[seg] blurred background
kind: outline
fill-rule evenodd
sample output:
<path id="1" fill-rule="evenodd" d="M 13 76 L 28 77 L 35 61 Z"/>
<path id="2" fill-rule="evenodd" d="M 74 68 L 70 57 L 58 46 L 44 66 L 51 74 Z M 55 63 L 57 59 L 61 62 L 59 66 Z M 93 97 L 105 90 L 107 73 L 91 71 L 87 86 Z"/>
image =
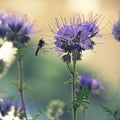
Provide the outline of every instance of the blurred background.
<path id="1" fill-rule="evenodd" d="M 106 120 L 110 119 L 102 111 L 99 105 L 103 104 L 115 110 L 116 109 L 120 110 L 120 65 L 120 43 L 115 40 L 111 34 L 113 25 L 118 19 L 120 16 L 118 16 L 118 11 L 120 8 L 120 0 L 0 0 L 0 10 L 10 10 L 24 14 L 27 14 L 31 22 L 33 21 L 35 25 L 34 26 L 36 33 L 34 34 L 30 44 L 27 48 L 24 49 L 24 54 L 25 54 L 23 62 L 24 76 L 24 81 L 28 84 L 30 88 L 25 91 L 25 96 L 28 109 L 30 114 L 34 115 L 36 111 L 45 107 L 50 101 L 54 99 L 58 99 L 62 100 L 67 103 L 61 120 L 72 120 L 70 112 L 67 112 L 68 107 L 71 100 L 71 87 L 68 85 L 66 85 L 63 83 L 69 79 L 69 72 L 67 72 L 66 66 L 59 57 L 58 58 L 55 51 L 46 53 L 42 52 L 36 57 L 34 55 L 36 49 L 36 45 L 39 39 L 42 37 L 44 38 L 44 40 L 49 42 L 54 41 L 52 37 L 45 36 L 41 36 L 44 35 L 42 34 L 51 36 L 50 30 L 48 25 L 54 22 L 55 17 L 63 16 L 69 18 L 73 12 L 80 12 L 86 15 L 88 15 L 91 11 L 95 14 L 101 14 L 104 18 L 103 22 L 100 24 L 101 32 L 104 38 L 100 39 L 95 39 L 96 43 L 104 43 L 102 44 L 98 44 L 95 46 L 93 51 L 88 51 L 83 54 L 82 61 L 77 62 L 77 69 L 81 74 L 85 71 L 91 72 L 96 79 L 101 80 L 106 90 L 98 95 L 91 95 L 91 103 L 88 110 L 90 120 Z M 7 67 L 4 74 L 1 75 L 0 82 L 0 95 L 4 97 L 15 96 L 15 100 L 18 101 L 19 98 L 16 89 L 8 84 L 9 79 L 18 80 L 17 63 L 14 57 L 15 51 L 12 47 L 11 43 L 5 43 L 0 49 L 0 58 L 4 59 L 7 65 Z M 39 119 L 42 120 L 48 120 L 45 114 L 42 114 Z M 79 118 L 83 115 L 79 114 Z M 40 30 L 42 32 L 36 32 Z"/>

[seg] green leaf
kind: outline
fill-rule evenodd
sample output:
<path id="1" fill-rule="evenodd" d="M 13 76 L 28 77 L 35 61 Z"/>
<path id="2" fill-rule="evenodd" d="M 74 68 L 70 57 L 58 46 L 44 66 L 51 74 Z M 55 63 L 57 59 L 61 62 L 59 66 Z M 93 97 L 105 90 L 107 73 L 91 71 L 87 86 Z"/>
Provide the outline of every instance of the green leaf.
<path id="1" fill-rule="evenodd" d="M 115 120 L 118 120 L 118 111 L 117 110 L 114 112 L 108 108 L 102 105 L 100 105 L 103 111 L 107 113 L 108 116 L 112 116 Z"/>
<path id="2" fill-rule="evenodd" d="M 24 85 L 23 89 L 25 90 L 30 89 L 30 84 L 28 83 L 24 83 Z"/>
<path id="3" fill-rule="evenodd" d="M 71 62 L 66 62 L 67 67 L 69 72 L 72 74 L 73 74 L 73 69 L 70 63 Z"/>
<path id="4" fill-rule="evenodd" d="M 64 81 L 65 86 L 67 84 L 73 84 L 73 80 L 71 79 L 67 80 L 65 83 Z"/>
<path id="5" fill-rule="evenodd" d="M 113 115 L 112 111 L 108 108 L 102 105 L 100 105 L 103 111 L 107 113 L 108 117 L 110 115 Z"/>
<path id="6" fill-rule="evenodd" d="M 89 99 L 88 95 L 89 97 L 89 92 L 87 87 L 86 86 L 82 86 L 84 87 L 80 90 L 80 92 L 76 94 L 76 100 L 74 101 L 72 101 L 72 107 L 74 110 L 78 108 L 79 107 L 84 109 L 88 109 L 88 107 L 87 107 L 89 103 Z"/>
<path id="7" fill-rule="evenodd" d="M 8 84 L 13 86 L 18 89 L 19 89 L 19 82 L 20 81 L 16 80 L 9 79 L 8 82 Z"/>
<path id="8" fill-rule="evenodd" d="M 117 119 L 118 111 L 116 110 L 113 114 L 114 118 Z"/>

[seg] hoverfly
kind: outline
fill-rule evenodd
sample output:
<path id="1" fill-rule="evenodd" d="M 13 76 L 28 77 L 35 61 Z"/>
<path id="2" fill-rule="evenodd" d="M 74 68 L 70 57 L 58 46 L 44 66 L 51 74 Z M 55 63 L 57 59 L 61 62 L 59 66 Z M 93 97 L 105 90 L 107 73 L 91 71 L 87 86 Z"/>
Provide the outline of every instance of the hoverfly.
<path id="1" fill-rule="evenodd" d="M 41 38 L 38 43 L 37 46 L 37 48 L 35 52 L 35 56 L 37 56 L 40 49 L 43 48 L 44 45 L 46 45 L 45 40 L 44 42 L 43 38 Z"/>

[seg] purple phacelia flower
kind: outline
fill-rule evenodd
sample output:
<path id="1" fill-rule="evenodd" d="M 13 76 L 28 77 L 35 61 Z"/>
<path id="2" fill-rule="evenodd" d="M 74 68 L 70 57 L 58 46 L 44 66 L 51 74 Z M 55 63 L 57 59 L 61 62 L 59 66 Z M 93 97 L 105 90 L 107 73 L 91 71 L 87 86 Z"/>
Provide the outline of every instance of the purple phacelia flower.
<path id="1" fill-rule="evenodd" d="M 7 18 L 7 33 L 6 38 L 8 41 L 12 41 L 14 46 L 14 47 L 25 46 L 23 45 L 27 44 L 30 39 L 31 35 L 33 32 L 33 24 L 29 24 L 28 21 L 27 16 L 16 15 L 15 13 L 10 13 Z"/>
<path id="2" fill-rule="evenodd" d="M 6 19 L 6 15 L 4 13 L 0 13 L 0 38 L 4 39 L 6 36 L 6 21 L 7 23 Z"/>
<path id="3" fill-rule="evenodd" d="M 19 106 L 15 104 L 14 104 L 9 100 L 1 100 L 0 103 L 0 119 L 9 118 L 13 119 L 14 118 L 18 118 L 23 119 L 24 117 L 23 109 Z"/>
<path id="4" fill-rule="evenodd" d="M 0 112 L 2 116 L 5 116 L 10 110 L 12 106 L 12 103 L 11 102 L 7 100 L 2 100 L 4 101 L 0 101 Z"/>
<path id="5" fill-rule="evenodd" d="M 82 75 L 78 77 L 78 82 L 81 83 L 77 85 L 77 91 L 81 91 L 79 90 L 82 89 L 83 86 L 87 86 L 88 90 L 92 91 L 93 90 L 103 90 L 104 88 L 100 81 L 97 80 L 92 77 L 90 73 L 86 73 L 82 74 Z"/>
<path id="6" fill-rule="evenodd" d="M 101 37 L 100 33 L 99 35 L 98 21 L 99 16 L 90 17 L 89 20 L 84 20 L 84 17 L 79 14 L 77 14 L 71 17 L 69 24 L 65 18 L 61 18 L 61 23 L 60 25 L 60 21 L 56 18 L 55 22 L 57 29 L 50 27 L 51 31 L 55 34 L 54 40 L 55 38 L 55 43 L 56 47 L 60 49 L 67 55 L 74 56 L 72 55 L 76 52 L 79 57 L 76 58 L 80 59 L 82 51 L 85 50 L 93 49 L 93 47 L 95 44 L 95 42 L 91 39 L 94 37 Z M 67 58 L 63 56 L 62 58 L 63 58 Z M 64 59 L 62 60 L 65 61 Z"/>
<path id="7" fill-rule="evenodd" d="M 113 27 L 112 34 L 113 34 L 115 39 L 119 41 L 120 41 L 120 17 L 119 20 L 115 23 Z"/>

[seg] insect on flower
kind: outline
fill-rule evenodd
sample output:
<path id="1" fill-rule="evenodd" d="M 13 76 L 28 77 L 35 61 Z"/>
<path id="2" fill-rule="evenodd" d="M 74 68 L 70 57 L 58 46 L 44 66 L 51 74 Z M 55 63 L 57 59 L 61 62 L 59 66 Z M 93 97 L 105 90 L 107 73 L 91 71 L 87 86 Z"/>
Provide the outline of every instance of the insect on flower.
<path id="1" fill-rule="evenodd" d="M 37 48 L 35 52 L 35 56 L 37 56 L 40 49 L 43 48 L 44 45 L 47 45 L 43 39 L 44 38 L 41 38 L 38 43 Z"/>

